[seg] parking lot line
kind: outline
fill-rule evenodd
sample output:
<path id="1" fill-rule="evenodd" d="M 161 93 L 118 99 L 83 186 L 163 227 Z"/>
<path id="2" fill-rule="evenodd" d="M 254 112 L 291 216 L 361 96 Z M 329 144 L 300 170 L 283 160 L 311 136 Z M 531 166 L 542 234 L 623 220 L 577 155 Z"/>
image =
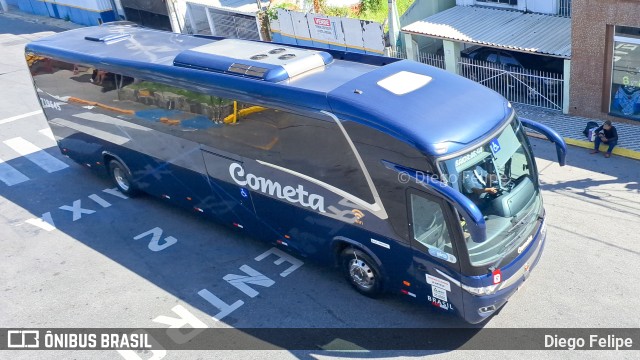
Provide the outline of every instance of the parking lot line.
<path id="1" fill-rule="evenodd" d="M 18 120 L 31 116 L 36 115 L 42 113 L 42 110 L 38 110 L 36 111 L 35 111 L 19 115 L 0 120 L 0 124 L 3 124 Z"/>

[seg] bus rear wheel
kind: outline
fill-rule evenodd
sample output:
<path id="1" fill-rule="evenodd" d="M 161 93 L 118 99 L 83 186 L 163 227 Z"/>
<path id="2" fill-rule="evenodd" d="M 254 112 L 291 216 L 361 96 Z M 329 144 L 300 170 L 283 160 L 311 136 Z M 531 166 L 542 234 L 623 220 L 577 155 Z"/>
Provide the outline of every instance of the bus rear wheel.
<path id="1" fill-rule="evenodd" d="M 117 187 L 119 191 L 125 195 L 132 197 L 138 194 L 138 191 L 132 181 L 130 172 L 126 166 L 119 161 L 114 159 L 109 162 L 109 173 L 111 178 Z"/>
<path id="2" fill-rule="evenodd" d="M 366 296 L 374 298 L 380 296 L 382 289 L 382 279 L 378 268 L 373 260 L 367 254 L 357 249 L 351 248 L 347 248 L 341 252 L 341 263 L 343 273 L 348 281 L 357 291 Z"/>

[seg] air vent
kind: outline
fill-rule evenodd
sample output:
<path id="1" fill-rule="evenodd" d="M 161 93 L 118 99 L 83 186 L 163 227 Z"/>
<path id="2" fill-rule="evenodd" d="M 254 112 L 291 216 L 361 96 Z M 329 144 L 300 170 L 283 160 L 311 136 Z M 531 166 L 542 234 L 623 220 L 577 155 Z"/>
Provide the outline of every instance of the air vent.
<path id="1" fill-rule="evenodd" d="M 91 36 L 85 36 L 85 40 L 87 40 L 97 42 L 102 42 L 108 44 L 109 44 L 121 41 L 126 39 L 130 37 L 130 34 L 124 33 L 101 33 L 103 34 L 98 34 Z"/>
<path id="2" fill-rule="evenodd" d="M 228 69 L 229 72 L 245 75 L 253 77 L 258 77 L 262 78 L 268 69 L 255 66 L 252 66 L 244 64 L 240 64 L 234 63 Z"/>
<path id="3" fill-rule="evenodd" d="M 325 52 L 285 46 L 274 48 L 273 44 L 235 39 L 226 39 L 184 51 L 177 55 L 174 60 L 174 66 L 210 71 L 260 79 L 272 82 L 279 82 L 315 69 L 321 69 L 333 60 L 330 54 Z"/>

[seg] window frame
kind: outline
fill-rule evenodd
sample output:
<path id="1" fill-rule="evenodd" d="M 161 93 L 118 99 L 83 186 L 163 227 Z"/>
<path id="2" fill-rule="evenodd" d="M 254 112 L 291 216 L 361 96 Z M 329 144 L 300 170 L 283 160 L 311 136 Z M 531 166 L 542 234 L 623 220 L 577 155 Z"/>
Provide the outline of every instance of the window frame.
<path id="1" fill-rule="evenodd" d="M 517 6 L 518 4 L 518 0 L 476 0 L 476 3 L 490 3 L 504 5 L 508 5 Z"/>
<path id="2" fill-rule="evenodd" d="M 622 88 L 621 84 L 614 83 L 615 73 L 616 43 L 622 43 L 633 44 L 639 49 L 638 52 L 640 55 L 640 37 L 633 37 L 633 34 L 628 34 L 620 31 L 625 28 L 630 28 L 637 29 L 640 33 L 640 28 L 624 26 L 614 26 L 613 33 L 613 37 L 611 43 L 612 51 L 610 60 L 611 70 L 609 84 L 607 91 L 609 95 L 608 100 L 607 112 L 610 116 L 627 119 L 640 122 L 640 111 L 634 116 L 635 112 L 630 115 L 627 115 L 620 111 L 612 109 L 615 100 L 616 94 Z M 631 81 L 629 85 L 640 88 L 640 73 L 638 73 L 635 81 Z M 638 98 L 635 106 L 640 107 L 640 98 Z M 615 92 L 614 90 L 614 85 L 618 86 Z M 635 91 L 640 95 L 640 89 Z"/>
<path id="3" fill-rule="evenodd" d="M 445 200 L 439 197 L 412 187 L 407 187 L 405 195 L 407 211 L 408 239 L 411 245 L 412 249 L 417 250 L 444 266 L 460 271 L 462 261 L 460 260 L 467 254 L 461 254 L 458 243 L 462 237 L 462 229 L 459 223 L 455 223 L 456 214 Z M 415 239 L 412 202 L 411 198 L 412 194 L 421 197 L 437 204 L 442 211 L 443 215 L 444 223 L 451 239 L 452 253 L 456 260 L 455 262 L 444 260 L 429 253 L 429 247 L 421 242 Z"/>

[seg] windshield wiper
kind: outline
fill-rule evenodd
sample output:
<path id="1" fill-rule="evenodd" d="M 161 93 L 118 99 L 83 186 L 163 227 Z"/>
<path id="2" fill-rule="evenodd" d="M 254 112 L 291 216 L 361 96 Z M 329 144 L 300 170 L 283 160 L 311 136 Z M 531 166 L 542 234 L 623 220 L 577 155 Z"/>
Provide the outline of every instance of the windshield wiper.
<path id="1" fill-rule="evenodd" d="M 491 271 L 498 269 L 503 260 L 518 246 L 522 243 L 519 242 L 520 237 L 528 227 L 523 227 L 513 238 L 507 245 L 503 246 L 503 249 L 507 249 L 496 261 L 492 266 L 488 268 Z M 512 227 L 509 232 L 510 232 L 517 228 L 527 220 L 530 218 L 524 217 L 523 219 Z M 537 220 L 541 219 L 538 216 L 536 219 Z M 531 214 L 530 211 L 527 215 Z"/>
<path id="2" fill-rule="evenodd" d="M 536 203 L 529 205 L 529 211 L 523 214 L 517 214 L 513 216 L 511 220 L 511 224 L 515 227 L 519 225 L 524 221 L 527 220 L 532 217 L 531 214 L 537 210 L 535 204 Z"/>
<path id="3" fill-rule="evenodd" d="M 506 249 L 507 249 L 496 261 L 492 266 L 488 268 L 491 272 L 492 272 L 497 269 L 498 269 L 501 263 L 519 244 L 518 240 L 523 231 L 520 231 L 520 232 L 513 236 L 512 240 L 506 245 L 501 248 Z"/>

